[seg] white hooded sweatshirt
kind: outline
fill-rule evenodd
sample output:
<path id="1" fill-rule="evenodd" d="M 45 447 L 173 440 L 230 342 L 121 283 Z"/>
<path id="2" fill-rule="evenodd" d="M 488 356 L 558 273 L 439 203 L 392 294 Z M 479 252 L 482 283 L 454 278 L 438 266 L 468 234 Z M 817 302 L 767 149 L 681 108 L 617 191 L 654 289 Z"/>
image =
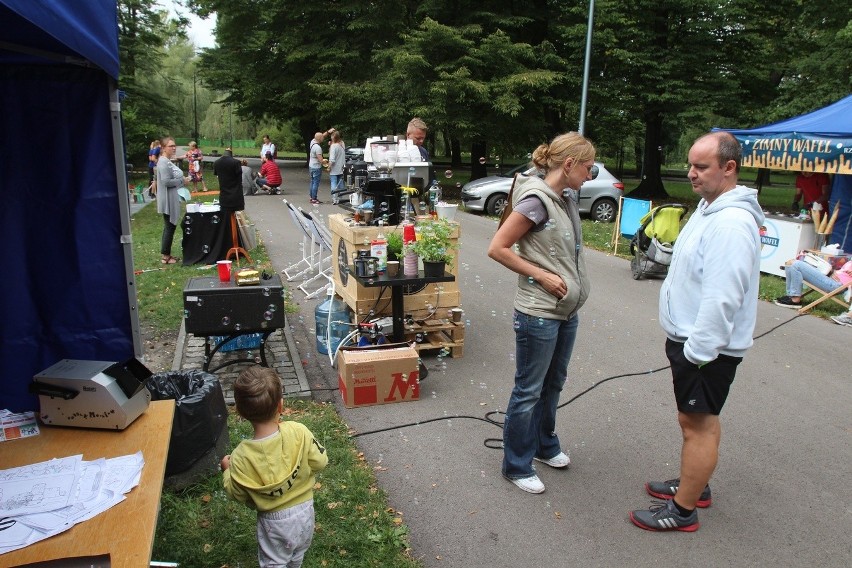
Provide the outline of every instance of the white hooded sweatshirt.
<path id="1" fill-rule="evenodd" d="M 722 194 L 709 204 L 703 199 L 676 239 L 672 261 L 660 292 L 659 313 L 660 323 L 668 338 L 685 344 L 684 354 L 687 359 L 696 364 L 715 360 L 720 353 L 741 358 L 753 342 L 759 286 L 760 244 L 759 230 L 764 221 L 764 215 L 758 203 L 756 190 L 739 185 Z"/>

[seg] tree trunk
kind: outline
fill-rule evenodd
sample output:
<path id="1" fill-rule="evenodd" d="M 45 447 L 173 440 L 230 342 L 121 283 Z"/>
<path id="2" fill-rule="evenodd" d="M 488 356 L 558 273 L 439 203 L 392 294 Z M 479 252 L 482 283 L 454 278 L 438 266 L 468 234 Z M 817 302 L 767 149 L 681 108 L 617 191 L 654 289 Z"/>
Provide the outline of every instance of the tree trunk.
<path id="1" fill-rule="evenodd" d="M 459 167 L 462 163 L 461 157 L 460 142 L 458 138 L 452 137 L 451 140 L 451 167 Z"/>
<path id="2" fill-rule="evenodd" d="M 638 187 L 629 193 L 630 197 L 646 199 L 663 199 L 669 197 L 663 185 L 661 176 L 662 132 L 663 113 L 656 111 L 648 111 L 645 115 L 646 130 L 643 156 L 642 179 Z"/>
<path id="3" fill-rule="evenodd" d="M 480 158 L 487 156 L 487 150 L 486 141 L 481 140 L 471 143 L 471 151 L 470 166 L 471 172 L 470 181 L 475 180 L 487 176 L 487 162 L 480 163 Z"/>

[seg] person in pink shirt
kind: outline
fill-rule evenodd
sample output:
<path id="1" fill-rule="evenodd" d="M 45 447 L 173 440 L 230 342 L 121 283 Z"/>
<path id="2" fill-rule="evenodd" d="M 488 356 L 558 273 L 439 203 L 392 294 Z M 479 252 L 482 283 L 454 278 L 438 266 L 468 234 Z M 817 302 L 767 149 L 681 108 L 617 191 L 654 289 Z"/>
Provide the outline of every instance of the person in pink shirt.
<path id="1" fill-rule="evenodd" d="M 802 260 L 797 260 L 785 267 L 786 289 L 786 295 L 775 300 L 775 304 L 783 307 L 799 309 L 802 305 L 803 281 L 812 284 L 821 290 L 829 292 L 847 284 L 852 280 L 852 261 L 848 261 L 839 270 L 833 270 L 827 275 L 823 274 L 820 270 Z"/>

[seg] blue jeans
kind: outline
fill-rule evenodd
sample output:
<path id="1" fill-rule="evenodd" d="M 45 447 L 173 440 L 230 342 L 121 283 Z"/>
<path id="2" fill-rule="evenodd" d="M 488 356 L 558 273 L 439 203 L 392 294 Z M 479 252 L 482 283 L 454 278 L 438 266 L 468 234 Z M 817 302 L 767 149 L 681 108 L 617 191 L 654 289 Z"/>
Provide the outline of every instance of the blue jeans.
<path id="1" fill-rule="evenodd" d="M 515 384 L 508 403 L 503 430 L 504 454 L 502 472 L 504 476 L 514 479 L 529 477 L 535 474 L 532 464 L 533 457 L 548 459 L 556 456 L 562 451 L 559 439 L 555 431 L 556 414 L 560 394 L 567 379 L 567 370 L 575 340 L 579 321 L 576 315 L 569 320 L 554 320 L 531 316 L 514 311 L 514 326 L 516 334 L 516 365 Z"/>
<path id="2" fill-rule="evenodd" d="M 343 174 L 330 174 L 330 190 L 332 193 L 338 190 L 343 190 Z"/>
<path id="3" fill-rule="evenodd" d="M 310 198 L 315 200 L 318 199 L 318 192 L 322 170 L 322 168 L 309 168 L 310 172 Z"/>
<path id="4" fill-rule="evenodd" d="M 841 283 L 828 276 L 823 275 L 815 268 L 803 261 L 797 260 L 791 265 L 785 267 L 786 289 L 787 296 L 801 296 L 803 291 L 803 280 L 816 286 L 822 290 L 828 292 L 840 287 Z"/>

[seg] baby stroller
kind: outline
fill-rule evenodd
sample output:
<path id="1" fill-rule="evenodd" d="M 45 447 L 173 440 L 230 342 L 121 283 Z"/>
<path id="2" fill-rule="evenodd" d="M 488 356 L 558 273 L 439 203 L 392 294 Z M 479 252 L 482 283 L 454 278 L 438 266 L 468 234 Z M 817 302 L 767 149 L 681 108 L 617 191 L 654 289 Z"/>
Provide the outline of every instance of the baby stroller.
<path id="1" fill-rule="evenodd" d="M 665 204 L 654 208 L 640 219 L 640 226 L 630 243 L 630 251 L 634 256 L 631 262 L 631 268 L 633 279 L 638 280 L 645 276 L 665 277 L 672 257 L 673 246 L 681 227 L 681 222 L 689 207 L 679 204 Z"/>

